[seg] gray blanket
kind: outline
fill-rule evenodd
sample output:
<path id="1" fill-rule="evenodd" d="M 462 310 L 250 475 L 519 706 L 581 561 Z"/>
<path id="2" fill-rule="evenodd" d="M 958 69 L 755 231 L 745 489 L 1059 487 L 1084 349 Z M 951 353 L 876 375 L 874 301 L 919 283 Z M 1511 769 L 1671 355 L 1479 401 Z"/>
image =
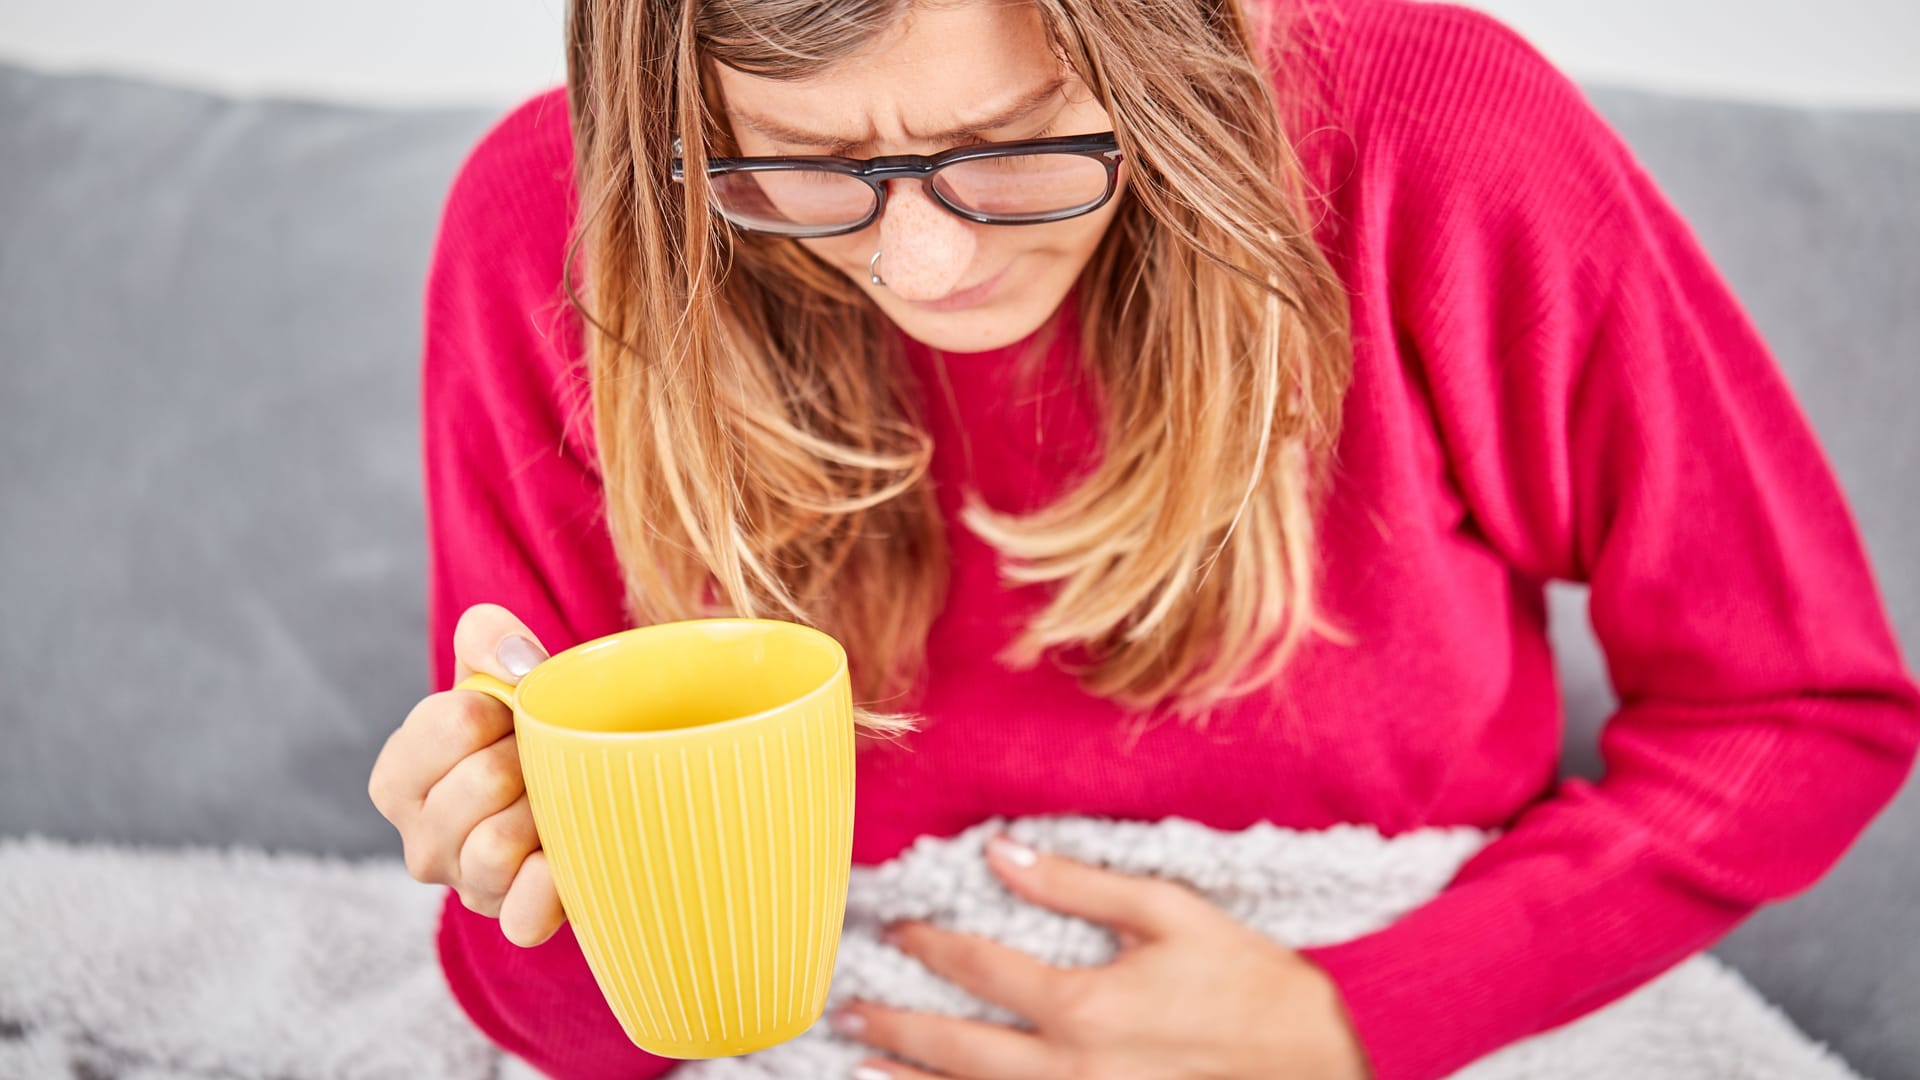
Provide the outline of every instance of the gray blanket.
<path id="1" fill-rule="evenodd" d="M 483 1080 L 529 1072 L 481 1038 L 450 998 L 432 953 L 433 931 L 443 890 L 414 883 L 397 860 L 348 861 L 246 850 L 146 850 L 0 837 L 0 1077 L 63 1080 L 430 1078 Z M 1104 929 L 1021 901 L 1006 892 L 981 859 L 983 841 L 1001 828 L 1043 848 L 1128 872 L 1161 874 L 1187 881 L 1246 923 L 1295 946 L 1342 939 L 1384 924 L 1436 893 L 1488 836 L 1469 830 L 1429 830 L 1389 839 L 1357 826 L 1307 834 L 1266 826 L 1225 833 L 1177 818 L 1151 823 L 1055 817 L 985 821 L 952 838 L 926 837 L 884 865 L 853 868 L 847 922 L 828 1005 L 851 996 L 1007 1023 L 1014 1018 L 967 995 L 877 939 L 878 928 L 896 918 L 916 918 L 998 939 L 1060 964 L 1099 963 L 1113 952 Z M 1583 1020 L 1510 1047 L 1460 1073 L 1459 1080 L 1617 1078 L 1641 1080 L 1858 1080 L 1838 1058 L 1805 1038 L 1730 969 L 1703 955 Z M 687 1063 L 674 1074 L 687 1080 L 796 1080 L 842 1076 L 867 1050 L 832 1033 L 823 1020 L 797 1039 L 748 1056 Z"/>

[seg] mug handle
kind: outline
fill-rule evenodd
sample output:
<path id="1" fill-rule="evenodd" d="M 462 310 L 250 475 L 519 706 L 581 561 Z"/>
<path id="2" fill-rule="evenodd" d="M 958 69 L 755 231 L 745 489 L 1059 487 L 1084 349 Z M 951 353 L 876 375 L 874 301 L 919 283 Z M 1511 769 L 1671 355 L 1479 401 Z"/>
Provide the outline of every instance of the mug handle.
<path id="1" fill-rule="evenodd" d="M 454 685 L 451 689 L 475 690 L 489 695 L 506 705 L 511 712 L 514 708 L 514 699 L 515 686 L 484 672 L 476 672 Z"/>

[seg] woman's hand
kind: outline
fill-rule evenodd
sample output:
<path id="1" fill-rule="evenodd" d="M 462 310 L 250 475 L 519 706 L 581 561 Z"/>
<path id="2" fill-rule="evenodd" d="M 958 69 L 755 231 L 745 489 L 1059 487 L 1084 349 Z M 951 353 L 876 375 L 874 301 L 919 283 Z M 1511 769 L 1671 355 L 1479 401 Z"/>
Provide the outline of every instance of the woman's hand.
<path id="1" fill-rule="evenodd" d="M 369 795 L 376 807 L 401 833 L 407 870 L 419 882 L 452 886 L 468 909 L 499 920 L 502 933 L 516 945 L 531 946 L 547 941 L 566 919 L 537 833 L 524 786 L 511 711 L 496 699 L 474 690 L 446 690 L 423 698 L 386 742 L 369 777 Z M 463 612 L 454 630 L 455 682 L 480 670 L 513 684 L 546 654 L 533 634 L 520 620 L 499 605 L 477 604 Z"/>
<path id="2" fill-rule="evenodd" d="M 924 1065 L 919 1069 L 877 1057 L 865 1061 L 858 1080 L 1072 1080 L 1172 1080 L 1176 1078 L 1365 1080 L 1368 1066 L 1329 977 L 1298 954 L 1233 919 L 1199 893 L 1169 880 L 1122 874 L 1054 855 L 1035 853 L 1031 865 L 1021 865 L 1019 846 L 999 837 L 988 845 L 990 864 L 1012 892 L 1024 899 L 1105 925 L 1117 933 L 1121 951 L 1105 966 L 1060 968 L 991 940 L 911 922 L 890 928 L 889 939 L 935 973 L 974 995 L 1032 1021 L 1032 1031 L 854 1001 L 833 1016 L 834 1026 L 845 1035 Z"/>

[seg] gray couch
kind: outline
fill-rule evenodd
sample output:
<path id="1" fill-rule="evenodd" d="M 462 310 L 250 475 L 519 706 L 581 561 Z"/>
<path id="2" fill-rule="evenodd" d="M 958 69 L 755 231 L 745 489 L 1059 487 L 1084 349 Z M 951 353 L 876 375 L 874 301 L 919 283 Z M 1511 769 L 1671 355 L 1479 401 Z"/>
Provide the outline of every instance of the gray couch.
<path id="1" fill-rule="evenodd" d="M 0 688 L 0 832 L 152 845 L 229 844 L 355 855 L 398 854 L 397 837 L 366 800 L 365 777 L 384 738 L 427 687 L 416 405 L 421 285 L 440 200 L 457 163 L 501 109 L 378 109 L 226 98 L 109 77 L 57 77 L 0 66 Z M 1914 424 L 1920 313 L 1920 114 L 1820 111 L 1723 104 L 1589 86 L 1589 92 L 1692 222 L 1776 350 L 1846 483 L 1904 641 L 1920 641 L 1920 425 Z M 1920 783 L 1914 784 L 1819 887 L 1750 921 L 1717 950 L 1806 1028 L 1874 1077 L 1920 1079 Z M 1593 732 L 1612 702 L 1574 587 L 1553 598 L 1569 706 L 1568 769 L 1594 773 Z"/>

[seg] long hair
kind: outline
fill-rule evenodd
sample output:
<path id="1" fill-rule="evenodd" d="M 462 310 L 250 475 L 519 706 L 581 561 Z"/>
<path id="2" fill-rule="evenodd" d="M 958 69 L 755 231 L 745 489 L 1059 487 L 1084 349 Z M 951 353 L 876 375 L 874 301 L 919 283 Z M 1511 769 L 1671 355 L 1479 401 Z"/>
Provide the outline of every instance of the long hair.
<path id="1" fill-rule="evenodd" d="M 885 704 L 912 700 L 949 571 L 943 524 L 925 476 L 931 449 L 895 329 L 859 288 L 793 241 L 734 231 L 709 211 L 705 161 L 732 146 L 705 61 L 772 78 L 806 78 L 859 51 L 895 24 L 913 0 L 570 0 L 567 69 L 579 212 L 568 249 L 567 298 L 589 328 L 584 342 L 607 519 L 635 623 L 726 613 L 794 619 L 833 633 L 848 649 L 859 723 L 870 733 L 900 734 L 920 721 Z M 997 550 L 1006 580 L 1048 585 L 1048 602 L 1008 647 L 1003 662 L 1024 667 L 1047 659 L 1074 672 L 1086 690 L 1138 712 L 1161 708 L 1187 719 L 1272 680 L 1322 619 L 1315 602 L 1314 524 L 1352 363 L 1346 291 L 1311 235 L 1309 186 L 1286 129 L 1298 103 L 1277 91 L 1267 69 L 1289 38 L 1285 13 L 1256 28 L 1237 4 L 1202 0 L 1035 0 L 1052 47 L 1107 107 L 1131 177 L 1126 197 L 1075 286 L 1082 328 L 1078 358 L 1101 400 L 1099 462 L 1050 504 L 1023 515 L 997 511 L 970 496 L 962 522 Z M 667 172 L 675 136 L 684 142 L 685 183 Z"/>

